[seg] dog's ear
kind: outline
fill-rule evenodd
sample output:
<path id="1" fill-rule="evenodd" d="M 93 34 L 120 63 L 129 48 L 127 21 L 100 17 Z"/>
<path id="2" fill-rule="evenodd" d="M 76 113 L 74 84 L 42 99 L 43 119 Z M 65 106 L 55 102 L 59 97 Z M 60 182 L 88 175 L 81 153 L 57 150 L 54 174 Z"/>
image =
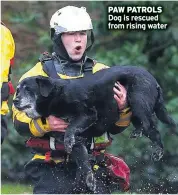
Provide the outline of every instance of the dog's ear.
<path id="1" fill-rule="evenodd" d="M 44 97 L 48 97 L 51 92 L 53 88 L 53 84 L 51 79 L 47 77 L 45 78 L 36 78 L 36 82 L 38 85 L 40 94 Z"/>

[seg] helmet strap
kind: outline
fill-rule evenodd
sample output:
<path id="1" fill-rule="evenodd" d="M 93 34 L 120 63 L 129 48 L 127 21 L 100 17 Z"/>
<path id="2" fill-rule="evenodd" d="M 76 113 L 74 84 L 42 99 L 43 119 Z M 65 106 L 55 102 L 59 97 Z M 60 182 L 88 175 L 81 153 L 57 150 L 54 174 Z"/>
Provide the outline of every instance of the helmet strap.
<path id="1" fill-rule="evenodd" d="M 57 55 L 58 56 L 62 59 L 65 60 L 70 61 L 70 58 L 62 42 L 61 37 L 62 34 L 58 35 L 55 35 L 55 33 L 52 39 L 53 41 L 53 50 Z"/>
<path id="2" fill-rule="evenodd" d="M 90 50 L 94 43 L 94 34 L 92 30 L 91 31 L 91 36 L 90 34 L 91 38 L 90 36 L 91 42 L 90 46 L 88 46 L 88 49 L 87 47 L 86 52 L 88 52 Z"/>

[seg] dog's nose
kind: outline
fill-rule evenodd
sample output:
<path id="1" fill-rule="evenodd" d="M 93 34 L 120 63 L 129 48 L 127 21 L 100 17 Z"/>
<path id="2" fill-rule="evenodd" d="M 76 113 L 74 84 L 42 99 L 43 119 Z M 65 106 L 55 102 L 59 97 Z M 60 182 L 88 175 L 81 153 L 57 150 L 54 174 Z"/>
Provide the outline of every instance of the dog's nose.
<path id="1" fill-rule="evenodd" d="M 15 105 L 19 104 L 19 98 L 15 98 L 13 101 L 14 106 Z"/>

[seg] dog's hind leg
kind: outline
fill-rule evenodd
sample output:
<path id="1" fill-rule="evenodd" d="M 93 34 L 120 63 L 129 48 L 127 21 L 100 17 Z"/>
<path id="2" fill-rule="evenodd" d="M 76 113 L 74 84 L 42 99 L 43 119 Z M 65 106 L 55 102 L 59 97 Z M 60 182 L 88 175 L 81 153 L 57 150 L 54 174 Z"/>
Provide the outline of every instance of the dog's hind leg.
<path id="1" fill-rule="evenodd" d="M 130 136 L 130 138 L 135 138 L 142 137 L 143 131 L 147 131 L 150 127 L 150 122 L 146 116 L 142 115 L 138 116 L 133 116 L 131 122 L 132 120 L 132 123 L 135 128 L 131 133 Z"/>
<path id="2" fill-rule="evenodd" d="M 131 138 L 135 138 L 139 136 L 143 133 L 143 134 L 151 140 L 154 144 L 155 150 L 152 155 L 152 159 L 155 161 L 159 161 L 163 155 L 163 145 L 161 141 L 161 137 L 159 132 L 156 128 L 156 125 L 153 119 L 153 117 L 150 113 L 148 109 L 143 112 L 144 109 L 142 109 L 139 113 L 137 109 L 137 111 L 133 113 L 132 122 L 134 126 L 136 129 L 132 132 L 130 136 Z"/>
<path id="3" fill-rule="evenodd" d="M 161 136 L 159 132 L 156 128 L 152 128 L 152 129 L 149 130 L 151 131 L 144 131 L 144 135 L 147 137 L 153 142 L 154 146 L 153 145 L 154 149 L 154 152 L 152 154 L 152 159 L 155 161 L 159 161 L 162 157 L 164 153 L 163 146 L 161 139 Z"/>
<path id="4" fill-rule="evenodd" d="M 132 93 L 127 94 L 129 95 L 128 100 L 131 107 L 132 112 L 132 116 L 131 121 L 135 128 L 130 135 L 131 138 L 135 138 L 143 136 L 142 135 L 143 131 L 147 131 L 150 127 L 150 124 L 151 112 L 152 114 L 149 103 L 147 102 L 150 100 L 146 100 L 144 96 L 144 94 L 140 93 L 140 94 L 132 92 Z"/>
<path id="5" fill-rule="evenodd" d="M 150 120 L 150 129 L 146 131 L 143 132 L 144 135 L 150 139 L 153 143 L 154 152 L 152 154 L 152 159 L 155 161 L 159 161 L 162 157 L 164 152 L 163 147 L 162 141 L 161 140 L 161 136 L 159 132 L 156 127 L 156 123 L 153 117 L 151 117 Z"/>
<path id="6" fill-rule="evenodd" d="M 163 93 L 161 88 L 158 84 L 157 88 L 158 92 L 158 98 L 154 109 L 157 117 L 160 121 L 170 126 L 171 128 L 169 129 L 173 132 L 172 133 L 178 136 L 178 132 L 177 130 L 178 126 L 168 113 L 168 112 L 165 106 L 163 97 Z"/>

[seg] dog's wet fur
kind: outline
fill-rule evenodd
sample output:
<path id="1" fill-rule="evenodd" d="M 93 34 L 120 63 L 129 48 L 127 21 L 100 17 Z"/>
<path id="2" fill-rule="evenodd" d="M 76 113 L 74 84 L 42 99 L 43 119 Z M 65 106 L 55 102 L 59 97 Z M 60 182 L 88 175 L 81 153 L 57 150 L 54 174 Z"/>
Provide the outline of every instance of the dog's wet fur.
<path id="1" fill-rule="evenodd" d="M 131 134 L 131 138 L 141 137 L 142 134 L 149 138 L 155 145 L 155 150 L 152 155 L 153 160 L 157 161 L 160 160 L 163 155 L 163 146 L 160 134 L 156 127 L 154 117 L 155 113 L 159 120 L 168 125 L 175 131 L 176 125 L 172 118 L 169 116 L 164 104 L 162 89 L 159 85 L 156 80 L 148 71 L 141 67 L 131 66 L 114 66 L 108 69 L 104 69 L 92 75 L 88 75 L 84 78 L 67 80 L 50 78 L 41 76 L 33 77 L 24 79 L 17 87 L 17 92 L 14 104 L 16 108 L 24 112 L 31 118 L 46 117 L 53 115 L 64 119 L 68 121 L 69 125 L 65 132 L 64 141 L 65 148 L 68 153 L 74 152 L 74 157 L 77 161 L 79 165 L 86 174 L 87 181 L 91 181 L 87 184 L 93 192 L 95 188 L 94 180 L 90 166 L 87 159 L 88 154 L 83 142 L 77 141 L 77 137 L 100 136 L 107 131 L 113 134 L 119 133 L 117 130 L 113 130 L 115 126 L 115 122 L 119 120 L 119 115 L 120 115 L 116 101 L 113 96 L 114 96 L 113 88 L 116 81 L 118 81 L 127 88 L 127 100 L 132 112 L 131 122 L 135 128 Z M 76 153 L 74 151 L 77 147 L 81 147 L 83 150 L 77 149 L 77 150 L 81 152 L 80 157 L 75 157 Z M 91 175 L 90 179 L 87 177 Z"/>

